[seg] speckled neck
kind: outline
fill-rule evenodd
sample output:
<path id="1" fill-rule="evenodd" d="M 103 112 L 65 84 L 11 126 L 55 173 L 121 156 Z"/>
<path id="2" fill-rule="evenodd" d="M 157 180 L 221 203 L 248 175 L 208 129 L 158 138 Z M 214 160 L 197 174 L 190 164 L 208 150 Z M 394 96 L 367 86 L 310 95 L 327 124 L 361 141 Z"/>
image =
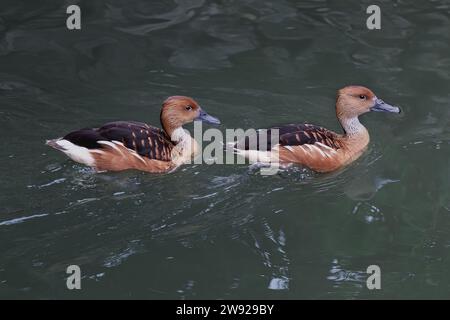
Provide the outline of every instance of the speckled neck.
<path id="1" fill-rule="evenodd" d="M 352 118 L 340 118 L 339 120 L 344 131 L 346 136 L 353 136 L 355 135 L 367 133 L 367 129 L 361 124 L 357 116 Z"/>
<path id="2" fill-rule="evenodd" d="M 177 128 L 172 130 L 170 134 L 168 133 L 171 139 L 171 141 L 177 143 L 186 140 L 190 140 L 191 138 L 191 137 L 188 131 L 184 129 L 182 128 L 184 127 L 179 127 Z"/>

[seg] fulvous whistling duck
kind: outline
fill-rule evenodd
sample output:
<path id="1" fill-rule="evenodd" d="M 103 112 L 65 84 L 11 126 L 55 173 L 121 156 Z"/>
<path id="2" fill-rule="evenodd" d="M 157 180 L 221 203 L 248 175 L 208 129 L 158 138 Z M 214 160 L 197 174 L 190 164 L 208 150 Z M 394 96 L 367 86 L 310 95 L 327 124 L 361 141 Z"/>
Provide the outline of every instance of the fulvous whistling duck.
<path id="1" fill-rule="evenodd" d="M 207 114 L 192 98 L 181 96 L 172 96 L 164 101 L 160 115 L 162 130 L 144 123 L 129 121 L 120 121 L 108 123 L 99 128 L 88 128 L 72 132 L 61 138 L 48 140 L 46 144 L 64 153 L 73 160 L 94 168 L 98 171 L 119 171 L 129 169 L 135 169 L 148 172 L 157 173 L 168 172 L 189 161 L 199 150 L 197 143 L 182 126 L 195 120 L 199 120 L 214 124 L 221 124 L 218 119 Z"/>
<path id="2" fill-rule="evenodd" d="M 338 90 L 336 102 L 336 115 L 343 129 L 343 134 L 339 134 L 324 128 L 310 124 L 291 124 L 274 127 L 267 129 L 266 146 L 259 146 L 259 137 L 255 146 L 250 146 L 248 137 L 234 145 L 236 153 L 241 155 L 253 162 L 267 162 L 277 158 L 276 153 L 278 151 L 278 160 L 280 165 L 299 164 L 318 172 L 330 172 L 338 169 L 354 161 L 362 154 L 369 142 L 369 134 L 366 128 L 360 123 L 358 116 L 371 111 L 376 111 L 400 113 L 400 108 L 388 104 L 378 98 L 370 89 L 360 86 L 348 86 Z M 276 145 L 271 146 L 271 132 L 270 131 L 278 128 L 279 140 Z"/>

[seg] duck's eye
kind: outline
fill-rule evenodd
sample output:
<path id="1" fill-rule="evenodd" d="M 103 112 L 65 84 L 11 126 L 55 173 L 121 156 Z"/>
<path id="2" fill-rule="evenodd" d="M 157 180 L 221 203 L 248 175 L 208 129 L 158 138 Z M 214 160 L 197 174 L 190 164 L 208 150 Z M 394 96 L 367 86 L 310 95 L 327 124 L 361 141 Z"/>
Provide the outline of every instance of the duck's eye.
<path id="1" fill-rule="evenodd" d="M 188 105 L 184 108 L 189 111 L 190 110 L 192 110 L 192 106 L 190 105 Z"/>
<path id="2" fill-rule="evenodd" d="M 361 95 L 358 97 L 362 100 L 365 100 L 367 97 L 365 95 Z"/>

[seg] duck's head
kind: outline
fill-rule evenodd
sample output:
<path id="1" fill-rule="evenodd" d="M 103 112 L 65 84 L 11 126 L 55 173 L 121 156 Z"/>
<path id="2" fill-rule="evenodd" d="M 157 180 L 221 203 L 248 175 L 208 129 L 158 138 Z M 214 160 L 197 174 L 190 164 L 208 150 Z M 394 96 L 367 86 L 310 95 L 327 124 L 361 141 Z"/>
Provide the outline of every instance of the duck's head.
<path id="1" fill-rule="evenodd" d="M 163 126 L 166 131 L 171 131 L 182 126 L 182 125 L 198 120 L 213 124 L 220 124 L 219 119 L 209 115 L 203 110 L 195 100 L 189 97 L 183 96 L 171 96 L 164 101 L 161 112 L 161 122 Z"/>
<path id="2" fill-rule="evenodd" d="M 338 91 L 336 106 L 336 112 L 339 118 L 353 118 L 368 112 L 372 111 L 399 113 L 401 112 L 400 108 L 391 105 L 378 98 L 370 89 L 362 86 L 347 86 Z"/>

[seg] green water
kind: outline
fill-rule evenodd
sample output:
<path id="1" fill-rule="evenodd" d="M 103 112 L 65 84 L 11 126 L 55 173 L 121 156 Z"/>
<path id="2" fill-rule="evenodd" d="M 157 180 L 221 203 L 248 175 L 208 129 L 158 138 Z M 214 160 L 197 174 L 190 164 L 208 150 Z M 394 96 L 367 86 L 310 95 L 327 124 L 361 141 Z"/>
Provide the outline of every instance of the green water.
<path id="1" fill-rule="evenodd" d="M 243 298 L 312 299 L 450 298 L 450 129 L 450 1 L 378 1 L 382 12 L 381 30 L 369 31 L 366 27 L 368 1 L 129 1 L 75 1 L 82 9 L 82 30 L 70 31 L 66 29 L 66 7 L 73 2 L 1 0 L 0 9 L 0 211 L 0 298 L 69 298 L 220 299 Z M 402 107 L 402 115 L 373 113 L 360 117 L 372 136 L 368 151 L 356 162 L 339 172 L 323 175 L 296 168 L 273 176 L 263 176 L 246 165 L 187 165 L 169 175 L 152 175 L 135 171 L 97 174 L 44 145 L 45 139 L 58 137 L 72 130 L 116 120 L 136 120 L 158 125 L 161 101 L 171 95 L 188 95 L 196 98 L 209 113 L 222 119 L 221 128 L 259 128 L 281 123 L 310 122 L 339 131 L 334 112 L 335 91 L 348 84 L 368 85 L 380 98 Z M 66 267 L 73 264 L 81 266 L 82 290 L 66 289 Z M 381 269 L 381 290 L 367 290 L 366 267 L 377 264 Z"/>

